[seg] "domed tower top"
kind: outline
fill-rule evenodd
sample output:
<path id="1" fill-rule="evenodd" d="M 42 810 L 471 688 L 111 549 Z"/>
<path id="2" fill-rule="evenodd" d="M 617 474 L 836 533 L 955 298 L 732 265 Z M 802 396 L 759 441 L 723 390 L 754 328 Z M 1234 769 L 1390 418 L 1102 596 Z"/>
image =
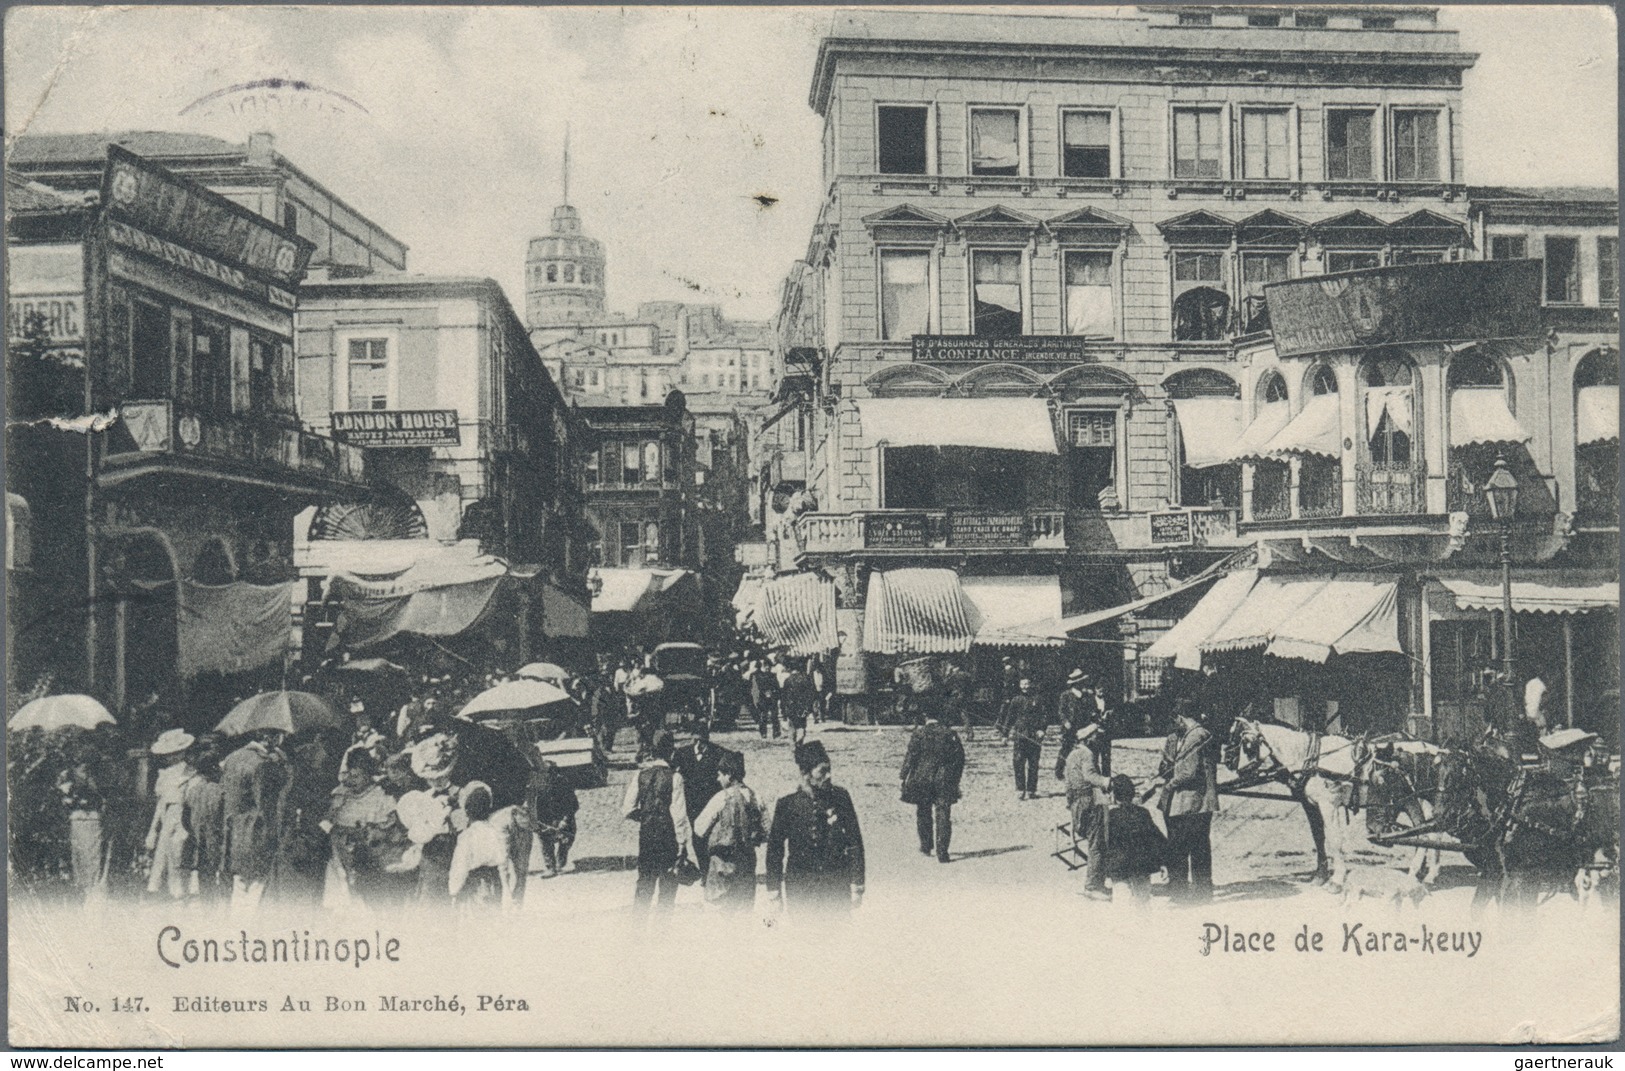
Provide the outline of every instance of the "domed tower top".
<path id="1" fill-rule="evenodd" d="M 529 329 L 604 321 L 605 316 L 605 254 L 601 243 L 583 233 L 580 214 L 569 202 L 569 145 L 567 128 L 563 161 L 563 202 L 553 210 L 549 235 L 530 239 L 526 261 L 526 318 Z"/>

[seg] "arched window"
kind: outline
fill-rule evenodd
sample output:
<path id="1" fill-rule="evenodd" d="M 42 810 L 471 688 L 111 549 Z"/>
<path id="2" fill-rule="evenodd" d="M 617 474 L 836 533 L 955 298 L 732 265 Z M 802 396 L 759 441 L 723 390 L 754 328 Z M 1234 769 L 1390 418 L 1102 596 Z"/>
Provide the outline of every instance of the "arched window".
<path id="1" fill-rule="evenodd" d="M 1576 365 L 1574 377 L 1575 395 L 1576 497 L 1577 512 L 1582 519 L 1600 525 L 1612 525 L 1618 516 L 1619 384 L 1619 355 L 1613 348 L 1603 347 L 1586 354 Z"/>
<path id="2" fill-rule="evenodd" d="M 575 265 L 572 263 L 565 263 L 564 270 L 563 280 L 566 284 L 575 282 Z"/>
<path id="3" fill-rule="evenodd" d="M 1386 514 L 1420 512 L 1424 500 L 1420 453 L 1415 444 L 1416 422 L 1415 372 L 1408 359 L 1392 351 L 1377 351 L 1362 363 L 1364 426 L 1362 458 L 1356 471 L 1360 512 Z"/>
<path id="4" fill-rule="evenodd" d="M 1271 404 L 1288 401 L 1287 383 L 1283 376 L 1277 372 L 1270 372 L 1260 382 L 1258 390 L 1258 397 L 1263 404 Z"/>
<path id="5" fill-rule="evenodd" d="M 1325 365 L 1319 365 L 1313 371 L 1310 378 L 1310 392 L 1312 396 L 1334 395 L 1338 393 L 1337 379 L 1333 369 Z"/>
<path id="6" fill-rule="evenodd" d="M 557 265 L 553 264 L 549 264 L 546 268 L 546 281 L 550 283 L 557 282 Z"/>

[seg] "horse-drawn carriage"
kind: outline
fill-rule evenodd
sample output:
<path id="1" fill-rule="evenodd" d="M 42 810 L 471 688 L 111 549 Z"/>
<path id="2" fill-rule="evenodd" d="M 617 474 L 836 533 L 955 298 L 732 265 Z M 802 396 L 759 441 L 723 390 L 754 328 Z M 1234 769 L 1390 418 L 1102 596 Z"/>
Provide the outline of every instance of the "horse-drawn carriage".
<path id="1" fill-rule="evenodd" d="M 1491 729 L 1471 748 L 1449 748 L 1393 734 L 1351 738 L 1236 717 L 1226 737 L 1224 761 L 1237 775 L 1219 786 L 1224 794 L 1296 802 L 1304 808 L 1316 847 L 1318 874 L 1340 885 L 1346 876 L 1351 820 L 1363 810 L 1367 837 L 1373 845 L 1417 848 L 1413 874 L 1425 864 L 1424 852 L 1460 851 L 1480 872 L 1480 896 L 1497 895 L 1504 887 L 1521 896 L 1565 887 L 1579 875 L 1592 884 L 1618 880 L 1619 770 L 1592 734 L 1570 729 L 1545 735 L 1528 753 Z"/>
<path id="2" fill-rule="evenodd" d="M 670 642 L 658 645 L 651 654 L 651 671 L 663 684 L 661 699 L 666 728 L 689 728 L 709 718 L 710 684 L 705 648 L 698 643 Z"/>

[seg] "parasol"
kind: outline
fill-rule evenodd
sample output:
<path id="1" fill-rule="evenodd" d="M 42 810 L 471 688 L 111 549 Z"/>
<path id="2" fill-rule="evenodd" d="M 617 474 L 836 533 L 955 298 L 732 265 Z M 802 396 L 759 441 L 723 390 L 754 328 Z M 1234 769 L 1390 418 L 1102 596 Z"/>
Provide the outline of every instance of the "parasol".
<path id="1" fill-rule="evenodd" d="M 274 691 L 257 695 L 238 704 L 216 727 L 216 731 L 232 737 L 261 729 L 272 729 L 291 734 L 314 728 L 346 728 L 346 722 L 328 701 L 314 694 L 298 691 Z"/>
<path id="2" fill-rule="evenodd" d="M 660 677 L 651 674 L 643 676 L 629 682 L 625 687 L 625 694 L 632 696 L 651 694 L 661 691 L 665 687 L 664 682 Z"/>
<path id="3" fill-rule="evenodd" d="M 469 720 L 501 713 L 535 709 L 570 700 L 570 696 L 559 687 L 544 681 L 524 679 L 505 682 L 483 692 L 468 703 L 458 714 L 459 718 Z"/>
<path id="4" fill-rule="evenodd" d="M 47 731 L 70 727 L 91 729 L 101 724 L 113 724 L 115 720 L 102 704 L 90 696 L 79 694 L 63 694 L 40 697 L 24 705 L 10 720 L 8 728 L 12 730 L 39 728 Z"/>
<path id="5" fill-rule="evenodd" d="M 562 684 L 571 676 L 567 671 L 556 664 L 545 662 L 533 662 L 518 670 L 516 676 L 523 678 L 529 678 L 541 681 Z"/>
<path id="6" fill-rule="evenodd" d="M 388 674 L 405 675 L 408 671 L 401 666 L 382 658 L 373 657 L 353 660 L 329 667 L 329 672 L 351 674 Z"/>

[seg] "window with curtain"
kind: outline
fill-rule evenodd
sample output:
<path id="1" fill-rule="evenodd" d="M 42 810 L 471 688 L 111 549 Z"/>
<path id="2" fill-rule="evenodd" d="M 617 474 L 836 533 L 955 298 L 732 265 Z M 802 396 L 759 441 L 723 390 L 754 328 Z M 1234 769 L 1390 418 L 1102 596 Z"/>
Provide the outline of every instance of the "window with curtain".
<path id="1" fill-rule="evenodd" d="M 1097 178 L 1111 178 L 1111 148 L 1110 144 L 1111 116 L 1107 111 L 1064 111 L 1062 124 L 1063 130 L 1062 172 L 1064 177 Z"/>
<path id="2" fill-rule="evenodd" d="M 1289 124 L 1290 112 L 1286 110 L 1247 109 L 1242 112 L 1242 155 L 1243 177 L 1251 179 L 1287 179 L 1291 177 Z"/>
<path id="3" fill-rule="evenodd" d="M 1019 110 L 1012 108 L 972 108 L 970 112 L 971 134 L 971 174 L 989 176 L 1014 176 L 1020 173 L 1021 158 L 1019 138 L 1020 121 Z"/>
<path id="4" fill-rule="evenodd" d="M 1290 265 L 1292 254 L 1284 252 L 1250 252 L 1242 254 L 1241 262 L 1243 291 L 1242 328 L 1244 332 L 1268 330 L 1269 322 L 1264 292 L 1265 285 L 1290 278 Z"/>
<path id="5" fill-rule="evenodd" d="M 1411 439 L 1413 427 L 1413 405 L 1412 370 L 1403 361 L 1391 359 L 1369 361 L 1366 370 L 1366 419 L 1369 454 L 1373 465 L 1386 468 L 1409 468 L 1411 464 Z"/>
<path id="6" fill-rule="evenodd" d="M 641 461 L 642 453 L 638 443 L 624 443 L 621 448 L 622 458 L 622 485 L 635 485 L 641 481 Z"/>
<path id="7" fill-rule="evenodd" d="M 888 250 L 880 253 L 882 338 L 886 340 L 906 340 L 917 334 L 929 334 L 931 329 L 929 272 L 931 254 L 927 251 L 908 251 Z"/>
<path id="8" fill-rule="evenodd" d="M 1221 174 L 1221 135 L 1223 111 L 1216 108 L 1177 108 L 1174 113 L 1174 178 L 1219 178 Z"/>
<path id="9" fill-rule="evenodd" d="M 1075 411 L 1067 414 L 1069 487 L 1069 501 L 1072 508 L 1090 510 L 1121 506 L 1116 500 L 1115 488 L 1117 477 L 1117 413 L 1113 411 Z"/>
<path id="10" fill-rule="evenodd" d="M 1231 303 L 1223 279 L 1223 254 L 1216 251 L 1174 251 L 1173 256 L 1173 325 L 1175 340 L 1222 340 L 1229 325 Z"/>
<path id="11" fill-rule="evenodd" d="M 348 340 L 348 408 L 352 410 L 381 410 L 389 408 L 388 381 L 388 339 L 378 338 Z"/>
<path id="12" fill-rule="evenodd" d="M 1114 293 L 1111 276 L 1112 253 L 1097 251 L 1074 251 L 1065 253 L 1065 313 L 1067 334 L 1106 338 L 1115 337 Z"/>
<path id="13" fill-rule="evenodd" d="M 650 482 L 658 482 L 661 474 L 660 457 L 660 446 L 658 442 L 648 441 L 643 444 L 643 468 L 644 478 Z"/>
<path id="14" fill-rule="evenodd" d="M 1439 143 L 1439 112 L 1432 110 L 1398 110 L 1393 113 L 1393 155 L 1396 181 L 1436 181 L 1440 178 Z"/>
<path id="15" fill-rule="evenodd" d="M 979 337 L 1018 337 L 1023 331 L 1023 307 L 1020 277 L 1022 258 L 1018 251 L 984 251 L 973 252 L 973 311 L 972 334 Z"/>
<path id="16" fill-rule="evenodd" d="M 631 521 L 623 521 L 618 524 L 619 540 L 619 561 L 622 566 L 636 568 L 644 565 L 643 538 L 643 526 L 641 522 Z"/>
<path id="17" fill-rule="evenodd" d="M 597 487 L 600 481 L 600 473 L 599 450 L 595 447 L 585 450 L 583 460 L 584 482 L 587 487 Z"/>
<path id="18" fill-rule="evenodd" d="M 1327 177 L 1333 180 L 1369 180 L 1375 178 L 1373 146 L 1374 112 L 1370 110 L 1337 109 L 1326 112 L 1326 127 Z"/>

